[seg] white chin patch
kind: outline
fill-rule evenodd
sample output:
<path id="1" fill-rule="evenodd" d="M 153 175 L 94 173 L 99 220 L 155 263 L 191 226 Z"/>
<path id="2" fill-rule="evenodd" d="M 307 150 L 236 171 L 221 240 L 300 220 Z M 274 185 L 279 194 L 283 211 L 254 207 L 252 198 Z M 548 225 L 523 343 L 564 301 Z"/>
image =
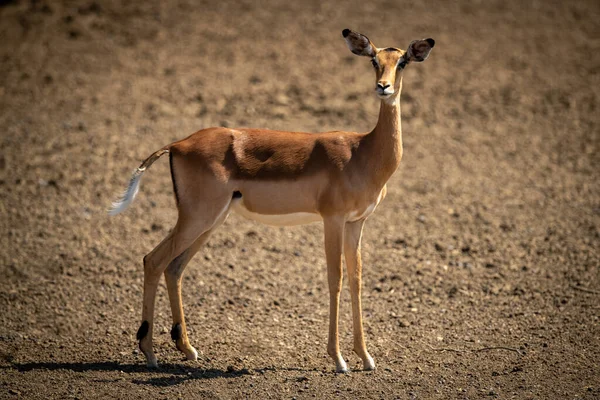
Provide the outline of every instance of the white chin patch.
<path id="1" fill-rule="evenodd" d="M 376 90 L 376 93 L 380 98 L 385 99 L 394 94 L 394 90 L 392 89 L 386 89 L 383 91 Z"/>
<path id="2" fill-rule="evenodd" d="M 377 93 L 377 95 L 380 99 L 385 100 L 389 100 L 393 98 L 392 93 L 388 94 L 385 94 Z"/>

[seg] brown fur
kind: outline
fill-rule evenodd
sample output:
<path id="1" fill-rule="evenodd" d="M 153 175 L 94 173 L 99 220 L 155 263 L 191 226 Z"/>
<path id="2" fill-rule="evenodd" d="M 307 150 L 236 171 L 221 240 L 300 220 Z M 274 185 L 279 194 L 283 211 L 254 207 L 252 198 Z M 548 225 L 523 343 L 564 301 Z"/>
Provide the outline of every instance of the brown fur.
<path id="1" fill-rule="evenodd" d="M 400 162 L 401 152 L 397 138 L 384 132 L 380 133 L 361 134 L 340 131 L 317 134 L 250 129 L 209 128 L 198 132 L 187 138 L 168 146 L 173 158 L 174 165 L 181 163 L 195 166 L 189 171 L 196 176 L 199 171 L 226 186 L 229 192 L 240 191 L 245 202 L 262 204 L 251 208 L 258 212 L 269 214 L 300 212 L 328 213 L 344 211 L 348 212 L 371 203 Z M 277 186 L 282 181 L 300 187 L 308 184 L 321 190 L 312 190 L 312 196 L 295 210 L 289 207 L 283 212 L 273 199 L 279 202 L 283 186 Z M 261 182 L 261 202 L 254 201 L 256 182 Z M 180 188 L 187 178 L 177 169 L 178 182 L 176 186 Z M 377 178 L 365 181 L 364 174 L 368 171 Z M 266 186 L 272 186 L 273 193 L 264 193 Z"/>

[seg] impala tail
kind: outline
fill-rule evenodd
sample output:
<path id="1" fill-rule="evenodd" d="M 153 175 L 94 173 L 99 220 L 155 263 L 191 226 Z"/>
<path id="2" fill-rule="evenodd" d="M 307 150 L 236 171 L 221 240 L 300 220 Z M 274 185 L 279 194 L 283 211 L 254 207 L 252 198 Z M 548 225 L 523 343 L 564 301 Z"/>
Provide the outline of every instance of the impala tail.
<path id="1" fill-rule="evenodd" d="M 138 192 L 141 179 L 143 174 L 146 170 L 149 167 L 159 158 L 163 155 L 170 152 L 168 148 L 164 148 L 157 151 L 144 160 L 140 166 L 134 170 L 127 188 L 117 201 L 113 202 L 111 207 L 108 211 L 108 214 L 112 216 L 119 214 L 129 207 L 129 206 L 133 201 Z"/>

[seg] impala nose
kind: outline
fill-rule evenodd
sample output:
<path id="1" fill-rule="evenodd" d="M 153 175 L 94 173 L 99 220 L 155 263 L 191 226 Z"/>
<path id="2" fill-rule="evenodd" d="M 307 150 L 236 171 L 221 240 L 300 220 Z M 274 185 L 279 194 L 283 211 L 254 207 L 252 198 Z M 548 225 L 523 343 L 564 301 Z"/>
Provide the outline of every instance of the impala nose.
<path id="1" fill-rule="evenodd" d="M 384 81 L 385 82 L 379 82 L 378 81 L 376 90 L 378 94 L 383 95 L 388 95 L 393 94 L 394 91 L 390 84 Z"/>

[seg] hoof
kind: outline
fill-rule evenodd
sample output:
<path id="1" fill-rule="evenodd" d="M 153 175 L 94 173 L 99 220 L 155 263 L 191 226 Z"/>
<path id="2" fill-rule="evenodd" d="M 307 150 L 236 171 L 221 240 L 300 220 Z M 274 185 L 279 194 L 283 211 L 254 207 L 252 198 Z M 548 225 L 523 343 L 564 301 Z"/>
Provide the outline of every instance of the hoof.
<path id="1" fill-rule="evenodd" d="M 370 356 L 368 356 L 363 362 L 363 369 L 366 371 L 371 371 L 376 369 L 376 367 L 373 358 Z"/>
<path id="2" fill-rule="evenodd" d="M 336 363 L 336 373 L 347 373 L 348 371 L 348 369 L 345 361 L 342 359 L 340 362 Z"/>
<path id="3" fill-rule="evenodd" d="M 184 352 L 187 360 L 193 361 L 197 360 L 198 356 L 198 353 L 194 347 L 190 346 L 190 348 L 186 351 Z"/>
<path id="4" fill-rule="evenodd" d="M 146 358 L 146 362 L 147 368 L 151 369 L 155 369 L 159 367 L 158 366 L 157 359 L 155 355 L 151 350 L 147 353 L 142 350 L 142 352 Z M 141 351 L 141 347 L 140 345 L 140 349 Z"/>

